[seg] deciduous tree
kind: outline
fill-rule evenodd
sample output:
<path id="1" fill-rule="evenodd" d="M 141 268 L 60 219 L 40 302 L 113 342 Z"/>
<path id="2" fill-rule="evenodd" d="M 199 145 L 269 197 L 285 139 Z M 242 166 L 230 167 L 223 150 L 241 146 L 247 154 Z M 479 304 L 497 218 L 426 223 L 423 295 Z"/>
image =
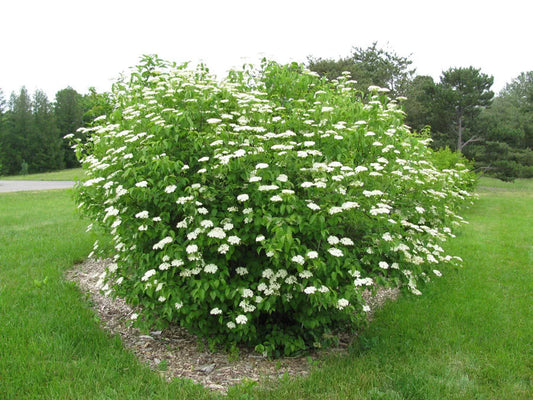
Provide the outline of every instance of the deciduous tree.
<path id="1" fill-rule="evenodd" d="M 407 57 L 400 56 L 392 50 L 386 50 L 378 47 L 376 42 L 367 48 L 354 47 L 350 56 L 339 60 L 325 59 L 309 57 L 308 62 L 309 69 L 329 78 L 334 79 L 340 76 L 343 71 L 347 71 L 351 73 L 352 78 L 357 81 L 357 87 L 361 90 L 366 91 L 370 85 L 378 86 L 390 89 L 393 97 L 405 94 L 408 86 L 414 74 L 415 70 L 411 68 L 412 61 Z"/>

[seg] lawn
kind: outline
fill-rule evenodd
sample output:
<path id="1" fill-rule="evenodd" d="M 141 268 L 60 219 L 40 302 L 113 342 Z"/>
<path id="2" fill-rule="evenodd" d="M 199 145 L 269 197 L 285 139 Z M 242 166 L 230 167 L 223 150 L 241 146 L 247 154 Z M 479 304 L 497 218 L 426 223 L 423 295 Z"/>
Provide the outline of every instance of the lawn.
<path id="1" fill-rule="evenodd" d="M 22 175 L 16 175 L 12 176 L 0 177 L 1 180 L 29 180 L 48 181 L 46 180 L 55 181 L 73 181 L 81 179 L 85 176 L 82 168 L 75 168 L 71 169 L 67 169 L 59 171 L 49 172 L 45 173 Z"/>
<path id="2" fill-rule="evenodd" d="M 444 276 L 426 287 L 423 296 L 404 296 L 380 310 L 371 325 L 360 335 L 350 354 L 327 359 L 306 378 L 281 380 L 260 385 L 242 385 L 229 390 L 228 399 L 533 399 L 533 207 L 533 181 L 522 180 L 512 184 L 483 177 L 479 189 L 480 198 L 465 216 L 469 222 L 445 248 L 464 259 L 464 269 L 443 269 Z M 123 349 L 119 340 L 108 335 L 101 330 L 87 300 L 74 286 L 63 279 L 64 271 L 89 254 L 94 237 L 84 232 L 86 223 L 76 216 L 69 191 L 57 191 L 8 193 L 0 195 L 0 335 L 0 392 L 2 399 L 197 399 L 221 397 L 189 382 L 178 379 L 168 383 L 136 361 L 133 355 Z"/>

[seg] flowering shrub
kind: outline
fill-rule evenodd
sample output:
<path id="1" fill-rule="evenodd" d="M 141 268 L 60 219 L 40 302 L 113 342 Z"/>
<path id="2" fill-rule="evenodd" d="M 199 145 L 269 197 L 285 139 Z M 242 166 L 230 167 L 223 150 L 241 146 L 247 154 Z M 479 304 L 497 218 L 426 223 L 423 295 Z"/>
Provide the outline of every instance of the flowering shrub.
<path id="1" fill-rule="evenodd" d="M 295 64 L 283 66 L 265 61 L 261 68 L 231 72 L 226 80 L 218 83 L 203 67 L 193 70 L 148 56 L 129 75 L 113 87 L 114 112 L 96 119 L 93 127 L 84 129 L 90 140 L 73 144 L 89 178 L 75 189 L 80 209 L 112 235 L 116 254 L 107 276 L 109 288 L 132 304 L 142 306 L 137 323 L 163 325 L 173 321 L 219 345 L 246 343 L 269 355 L 290 354 L 305 348 L 330 344 L 337 329 L 357 326 L 368 310 L 360 294 L 375 285 L 402 286 L 420 295 L 419 283 L 440 275 L 439 266 L 460 260 L 444 253 L 439 244 L 452 234 L 451 227 L 462 222 L 456 211 L 468 199 L 472 176 L 463 165 L 442 171 L 432 165 L 433 154 L 424 139 L 413 135 L 403 123 L 403 112 L 382 88 L 371 88 L 371 95 L 365 103 L 347 74 L 330 83 Z"/>

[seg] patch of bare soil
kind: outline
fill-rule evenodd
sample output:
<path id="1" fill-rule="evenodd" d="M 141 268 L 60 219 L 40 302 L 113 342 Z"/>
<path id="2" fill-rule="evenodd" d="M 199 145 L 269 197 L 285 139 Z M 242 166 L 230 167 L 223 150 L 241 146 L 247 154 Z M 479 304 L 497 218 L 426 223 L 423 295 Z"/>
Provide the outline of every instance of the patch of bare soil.
<path id="1" fill-rule="evenodd" d="M 188 378 L 210 389 L 225 393 L 229 387 L 244 380 L 257 381 L 270 378 L 277 378 L 287 374 L 292 377 L 308 375 L 312 366 L 329 354 L 346 352 L 352 338 L 346 337 L 341 340 L 338 347 L 324 351 L 315 352 L 307 356 L 273 360 L 262 357 L 252 350 L 240 348 L 237 356 L 222 352 L 210 352 L 201 340 L 180 327 L 171 327 L 162 331 L 155 331 L 145 334 L 130 326 L 131 316 L 135 311 L 121 299 L 107 296 L 101 292 L 102 280 L 106 266 L 112 261 L 89 259 L 77 265 L 67 273 L 67 279 L 78 284 L 79 288 L 90 296 L 95 311 L 104 329 L 112 334 L 120 335 L 123 345 L 135 354 L 141 362 L 145 363 L 169 380 L 177 377 Z M 396 298 L 399 293 L 396 289 L 378 290 L 375 296 L 367 295 L 367 304 L 371 309 L 370 314 L 387 300 Z"/>

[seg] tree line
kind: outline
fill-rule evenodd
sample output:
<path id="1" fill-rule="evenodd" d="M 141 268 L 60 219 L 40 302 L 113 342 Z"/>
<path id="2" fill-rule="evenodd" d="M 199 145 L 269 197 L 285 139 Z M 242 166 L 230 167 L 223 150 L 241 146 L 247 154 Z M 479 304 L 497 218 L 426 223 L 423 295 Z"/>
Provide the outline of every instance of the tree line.
<path id="1" fill-rule="evenodd" d="M 101 94 L 92 89 L 84 95 L 69 87 L 56 92 L 54 101 L 50 101 L 45 93 L 41 90 L 37 90 L 31 96 L 26 88 L 22 87 L 18 93 L 11 93 L 8 100 L 0 88 L 0 175 L 14 175 L 31 173 L 46 172 L 79 166 L 76 156 L 63 137 L 70 133 L 76 133 L 78 128 L 87 124 L 95 117 L 104 114 L 110 110 L 108 94 Z"/>
<path id="2" fill-rule="evenodd" d="M 308 58 L 308 65 L 310 69 L 330 79 L 335 79 L 347 70 L 357 82 L 361 91 L 366 91 L 370 84 L 390 89 L 392 97 L 405 98 L 402 102 L 406 116 L 406 122 L 413 130 L 431 135 L 432 145 L 435 149 L 447 148 L 461 153 L 474 162 L 477 170 L 504 180 L 533 177 L 533 71 L 523 72 L 496 95 L 491 89 L 494 78 L 473 67 L 451 68 L 443 72 L 437 83 L 431 76 L 417 75 L 410 59 L 399 55 L 393 51 L 380 48 L 375 43 L 367 48 L 353 47 L 351 55 L 338 59 Z"/>
<path id="3" fill-rule="evenodd" d="M 387 88 L 391 91 L 391 97 L 399 99 L 406 113 L 406 122 L 415 132 L 431 135 L 434 149 L 447 148 L 461 153 L 474 162 L 476 169 L 504 180 L 533 177 L 533 71 L 523 72 L 496 95 L 492 92 L 493 77 L 472 66 L 468 67 L 451 68 L 443 72 L 438 82 L 429 76 L 417 75 L 409 57 L 401 56 L 391 50 L 379 48 L 376 43 L 366 48 L 354 47 L 350 55 L 338 59 L 308 58 L 306 67 L 333 81 L 347 70 L 357 83 L 359 90 L 366 92 L 371 85 Z M 78 128 L 91 122 L 93 118 L 111 111 L 109 93 L 98 93 L 93 89 L 83 96 L 70 87 L 56 92 L 54 101 L 50 101 L 44 92 L 37 90 L 31 97 L 24 86 L 18 94 L 12 93 L 8 101 L 0 88 L 0 175 L 43 172 L 79 166 L 74 153 L 63 138 L 66 134 L 75 133 Z"/>

